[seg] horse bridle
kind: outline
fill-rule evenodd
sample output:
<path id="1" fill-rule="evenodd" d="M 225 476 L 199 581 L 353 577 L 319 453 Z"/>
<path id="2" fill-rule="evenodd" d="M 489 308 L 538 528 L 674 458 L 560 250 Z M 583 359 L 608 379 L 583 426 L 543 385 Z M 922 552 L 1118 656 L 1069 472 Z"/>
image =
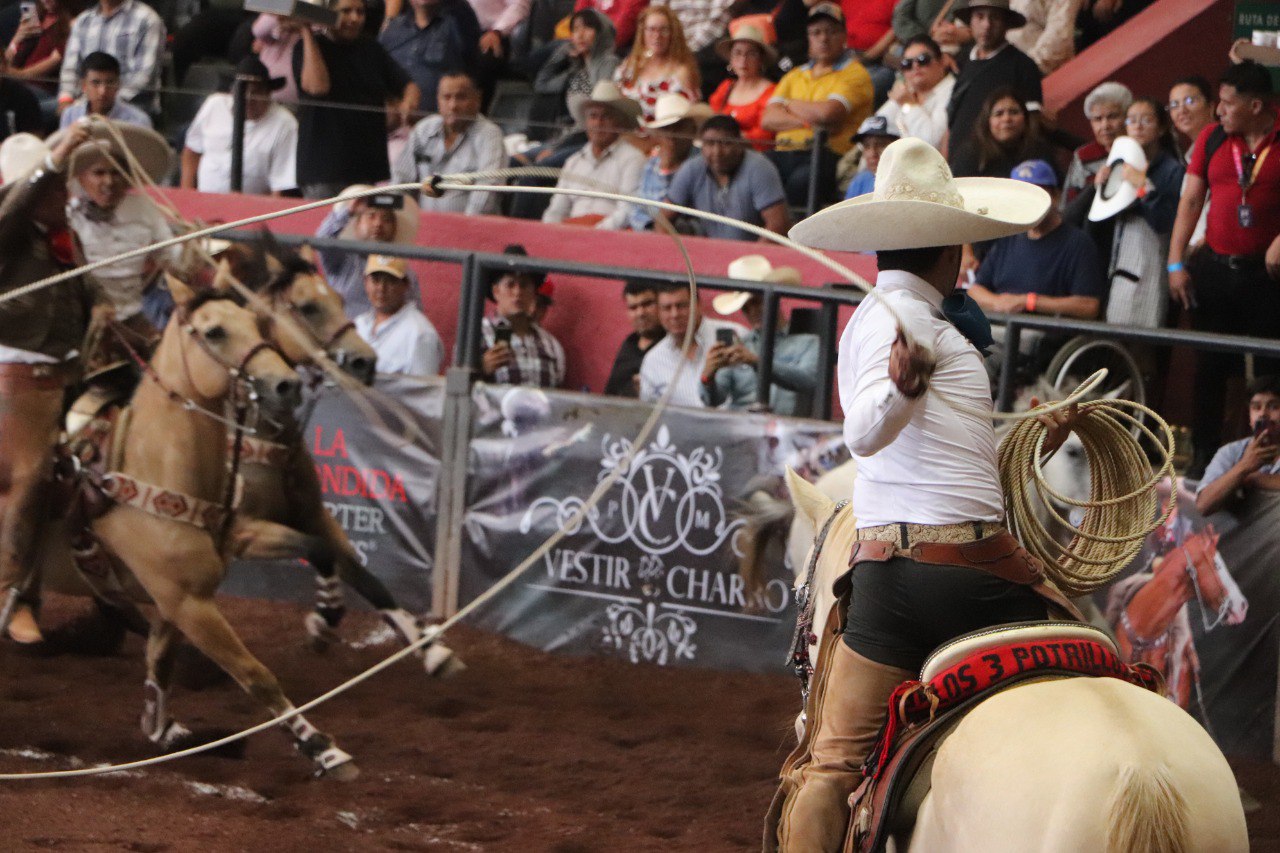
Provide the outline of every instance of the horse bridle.
<path id="1" fill-rule="evenodd" d="M 818 560 L 833 522 L 843 509 L 851 503 L 847 498 L 837 503 L 823 524 L 815 540 L 803 581 L 796 589 L 796 599 L 799 609 L 791 651 L 787 660 L 800 681 L 804 707 L 807 707 L 810 689 L 810 680 L 815 670 L 808 648 L 819 640 L 813 632 L 813 623 L 816 598 L 811 588 Z"/>

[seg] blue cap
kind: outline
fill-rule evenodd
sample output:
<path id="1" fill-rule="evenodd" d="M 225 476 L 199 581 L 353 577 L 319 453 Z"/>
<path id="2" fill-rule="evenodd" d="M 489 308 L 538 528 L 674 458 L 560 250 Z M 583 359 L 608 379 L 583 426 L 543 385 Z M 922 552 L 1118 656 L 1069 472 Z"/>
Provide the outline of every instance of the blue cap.
<path id="1" fill-rule="evenodd" d="M 1043 160 L 1028 160 L 1015 167 L 1009 176 L 1013 179 L 1048 188 L 1057 188 L 1059 184 L 1055 170 L 1049 163 Z"/>
<path id="2" fill-rule="evenodd" d="M 862 122 L 857 132 L 852 138 L 854 142 L 861 142 L 864 138 L 875 136 L 893 139 L 901 139 L 900 133 L 890 125 L 888 120 L 885 116 L 877 115 L 872 115 Z"/>

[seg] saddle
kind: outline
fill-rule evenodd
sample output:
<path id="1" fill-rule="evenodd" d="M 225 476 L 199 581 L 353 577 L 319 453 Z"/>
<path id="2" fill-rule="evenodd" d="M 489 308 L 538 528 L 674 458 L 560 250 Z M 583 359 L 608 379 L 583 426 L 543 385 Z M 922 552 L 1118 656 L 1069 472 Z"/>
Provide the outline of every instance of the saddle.
<path id="1" fill-rule="evenodd" d="M 1004 690 L 1030 681 L 1068 677 L 1115 677 L 1157 692 L 1163 692 L 1163 679 L 1156 670 L 1144 664 L 1126 665 L 1121 661 L 1117 647 L 1106 633 L 1087 624 L 1048 621 L 1013 624 L 977 631 L 952 640 L 935 650 L 923 665 L 920 680 L 905 682 L 891 694 L 888 719 L 863 768 L 864 781 L 850 798 L 852 816 L 845 847 L 846 853 L 869 853 L 882 850 L 890 836 L 911 831 L 920 804 L 931 787 L 931 770 L 938 750 L 966 714 L 979 703 Z"/>

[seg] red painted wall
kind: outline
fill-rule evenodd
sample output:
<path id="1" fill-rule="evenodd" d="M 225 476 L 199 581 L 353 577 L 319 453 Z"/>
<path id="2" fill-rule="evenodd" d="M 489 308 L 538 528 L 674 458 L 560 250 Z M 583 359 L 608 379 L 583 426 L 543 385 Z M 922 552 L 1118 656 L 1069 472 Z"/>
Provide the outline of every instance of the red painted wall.
<path id="1" fill-rule="evenodd" d="M 1047 78 L 1044 83 L 1045 107 L 1048 113 L 1056 115 L 1059 125 L 1087 139 L 1093 138 L 1083 111 L 1084 98 L 1097 85 L 1108 80 L 1116 80 L 1125 84 L 1137 95 L 1153 96 L 1163 103 L 1173 80 L 1198 73 L 1215 82 L 1228 65 L 1227 51 L 1230 47 L 1234 4 L 1231 0 L 1159 0 L 1106 38 L 1091 46 Z"/>
<path id="2" fill-rule="evenodd" d="M 681 253 L 671 238 L 651 233 L 609 232 L 496 217 L 422 213 L 418 245 L 500 252 L 509 243 L 523 243 L 532 256 L 667 271 L 684 271 Z M 568 358 L 566 388 L 601 391 L 618 347 L 631 330 L 623 309 L 620 282 L 554 274 L 555 302 L 545 321 L 546 328 L 563 343 Z M 728 263 L 743 254 L 756 253 L 767 255 L 774 264 L 798 267 L 807 286 L 840 280 L 834 273 L 791 250 L 770 244 L 688 238 L 684 240 L 697 274 L 724 277 Z M 187 219 L 226 222 L 298 205 L 298 200 L 253 196 L 209 194 L 172 189 L 166 193 Z M 414 263 L 422 289 L 424 311 L 438 330 L 449 354 L 455 338 L 461 273 L 458 264 Z M 271 221 L 269 227 L 278 233 L 313 234 L 328 209 L 319 209 Z M 875 280 L 874 256 L 839 254 L 835 258 L 869 280 Z M 710 307 L 711 292 L 701 298 L 704 312 L 715 316 Z M 783 301 L 784 314 L 796 302 Z"/>

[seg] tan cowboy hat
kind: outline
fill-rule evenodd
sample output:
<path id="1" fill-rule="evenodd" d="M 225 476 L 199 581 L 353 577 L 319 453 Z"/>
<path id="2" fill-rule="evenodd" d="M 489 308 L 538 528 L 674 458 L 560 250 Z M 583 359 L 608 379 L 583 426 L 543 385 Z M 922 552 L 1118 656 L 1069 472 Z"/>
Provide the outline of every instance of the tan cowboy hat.
<path id="1" fill-rule="evenodd" d="M 352 201 L 339 202 L 335 207 L 350 208 L 357 204 L 375 207 L 387 207 L 394 210 L 396 225 L 392 243 L 413 244 L 416 240 L 420 221 L 418 204 L 410 194 L 386 194 L 366 197 Z M 356 240 L 354 215 L 339 235 L 339 239 Z M 371 185 L 357 184 L 346 187 L 341 194 L 372 189 Z M 400 201 L 393 203 L 393 196 L 398 196 Z"/>
<path id="2" fill-rule="evenodd" d="M 691 119 L 698 127 L 714 113 L 707 104 L 700 102 L 695 103 L 683 95 L 676 93 L 666 93 L 657 98 L 654 109 L 654 118 L 644 125 L 649 129 L 657 129 L 670 126 L 686 119 Z"/>
<path id="3" fill-rule="evenodd" d="M 641 105 L 635 100 L 624 95 L 614 82 L 607 80 L 600 80 L 595 85 L 589 95 L 575 95 L 570 97 L 568 106 L 570 113 L 578 127 L 585 127 L 585 117 L 587 108 L 594 104 L 607 106 L 619 114 L 625 127 L 629 129 L 637 127 L 642 111 Z"/>
<path id="4" fill-rule="evenodd" d="M 1140 143 L 1128 136 L 1119 136 L 1114 141 L 1106 160 L 1111 170 L 1106 182 L 1098 186 L 1088 214 L 1089 221 L 1100 222 L 1115 216 L 1132 205 L 1138 199 L 1138 189 L 1125 178 L 1123 166 L 1128 165 L 1144 174 L 1150 164 Z"/>
<path id="5" fill-rule="evenodd" d="M 897 250 L 954 245 L 991 240 L 1023 232 L 1037 224 L 1050 209 L 1050 194 L 1036 185 L 1005 178 L 954 178 L 944 158 L 933 146 L 917 138 L 906 138 L 890 143 L 881 156 L 873 192 L 830 206 L 792 227 L 789 236 L 802 244 L 821 249 L 841 251 Z"/>
<path id="6" fill-rule="evenodd" d="M 737 258 L 728 265 L 727 276 L 732 279 L 765 282 L 780 283 L 797 286 L 803 282 L 800 272 L 794 267 L 786 266 L 774 268 L 768 258 L 758 254 L 751 254 Z M 728 316 L 738 312 L 754 294 L 740 291 L 718 293 L 712 300 L 713 309 L 720 315 Z"/>
<path id="7" fill-rule="evenodd" d="M 1011 8 L 1010 0 L 971 0 L 955 10 L 954 16 L 968 26 L 971 13 L 974 9 L 983 8 L 997 9 L 1003 11 L 1008 21 L 1007 29 L 1015 29 L 1023 27 L 1027 22 L 1025 16 Z"/>
<path id="8" fill-rule="evenodd" d="M 408 266 L 403 259 L 392 256 L 375 254 L 368 257 L 364 272 L 366 276 L 378 273 L 384 273 L 405 281 L 408 277 Z"/>
<path id="9" fill-rule="evenodd" d="M 0 183 L 7 185 L 29 174 L 41 165 L 50 153 L 50 149 L 44 141 L 29 133 L 17 133 L 6 138 L 0 146 Z"/>
<path id="10" fill-rule="evenodd" d="M 776 36 L 773 24 L 768 14 L 742 16 L 730 22 L 728 36 L 716 43 L 715 52 L 722 60 L 729 61 L 733 43 L 740 41 L 751 43 L 761 48 L 767 65 L 776 64 L 778 57 L 776 46 Z"/>
<path id="11" fill-rule="evenodd" d="M 143 172 L 154 182 L 162 181 L 171 169 L 173 154 L 163 136 L 149 128 L 95 117 L 89 121 L 90 134 L 88 140 L 73 151 L 67 169 L 68 176 L 73 177 L 100 159 L 109 156 L 124 166 L 126 158 L 120 148 L 118 140 L 122 140 L 132 156 L 137 160 Z M 47 144 L 55 149 L 68 130 L 62 129 L 48 137 Z"/>

